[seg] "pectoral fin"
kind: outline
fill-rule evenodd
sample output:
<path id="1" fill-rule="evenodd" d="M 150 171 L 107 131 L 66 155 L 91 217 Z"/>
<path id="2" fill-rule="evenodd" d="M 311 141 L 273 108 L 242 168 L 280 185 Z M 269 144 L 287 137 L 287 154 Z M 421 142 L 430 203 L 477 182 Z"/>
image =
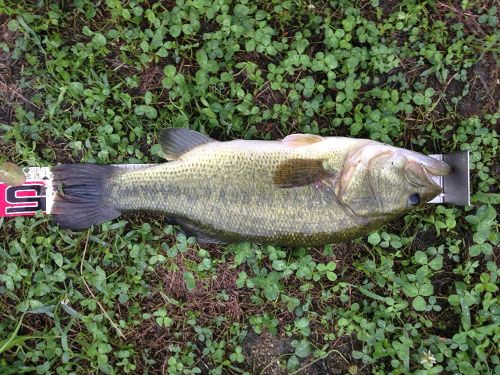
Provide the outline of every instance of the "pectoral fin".
<path id="1" fill-rule="evenodd" d="M 167 160 L 174 160 L 179 159 L 181 155 L 193 149 L 198 146 L 211 142 L 216 142 L 215 140 L 207 136 L 196 131 L 183 128 L 169 128 L 160 130 L 159 138 L 162 150 Z"/>
<path id="2" fill-rule="evenodd" d="M 279 165 L 274 175 L 273 180 L 274 184 L 282 188 L 288 188 L 304 186 L 309 184 L 316 183 L 327 178 L 331 178 L 335 176 L 335 171 L 324 169 L 324 160 L 318 159 L 293 159 L 284 162 Z"/>
<path id="3" fill-rule="evenodd" d="M 324 138 L 320 136 L 311 134 L 291 134 L 286 137 L 281 141 L 288 146 L 293 147 L 299 147 L 313 144 L 324 140 Z"/>

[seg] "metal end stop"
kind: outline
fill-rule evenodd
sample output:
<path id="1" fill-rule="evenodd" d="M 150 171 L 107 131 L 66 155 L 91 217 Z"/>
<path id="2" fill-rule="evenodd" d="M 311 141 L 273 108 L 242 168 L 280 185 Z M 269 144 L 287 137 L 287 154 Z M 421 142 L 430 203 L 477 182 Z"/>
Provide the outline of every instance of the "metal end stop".
<path id="1" fill-rule="evenodd" d="M 443 189 L 442 193 L 429 202 L 435 204 L 449 203 L 463 206 L 470 205 L 470 180 L 469 157 L 469 151 L 460 151 L 449 154 L 428 155 L 431 157 L 446 162 L 451 168 L 450 174 L 446 176 L 437 176 L 431 178 Z"/>

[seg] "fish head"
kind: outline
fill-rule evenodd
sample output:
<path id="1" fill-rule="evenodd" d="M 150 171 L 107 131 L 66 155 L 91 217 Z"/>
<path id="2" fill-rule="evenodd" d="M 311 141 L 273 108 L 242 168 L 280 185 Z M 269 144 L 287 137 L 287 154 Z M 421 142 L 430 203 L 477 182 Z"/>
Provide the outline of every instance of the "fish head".
<path id="1" fill-rule="evenodd" d="M 441 193 L 442 189 L 431 177 L 436 176 L 444 176 L 450 172 L 450 167 L 446 163 L 413 151 L 381 144 L 377 142 L 371 142 L 352 152 L 346 159 L 337 187 L 338 196 L 342 203 L 357 215 L 367 218 L 384 216 L 391 217 L 398 216 L 423 205 Z"/>

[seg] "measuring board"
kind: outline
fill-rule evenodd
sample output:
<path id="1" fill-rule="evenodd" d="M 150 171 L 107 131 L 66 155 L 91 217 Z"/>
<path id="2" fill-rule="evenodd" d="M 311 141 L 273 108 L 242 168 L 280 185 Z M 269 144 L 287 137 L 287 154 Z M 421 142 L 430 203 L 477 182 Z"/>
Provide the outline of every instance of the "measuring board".
<path id="1" fill-rule="evenodd" d="M 27 167 L 23 169 L 26 177 L 26 181 L 23 185 L 17 186 L 8 186 L 0 181 L 0 217 L 32 216 L 37 211 L 43 211 L 49 215 L 53 205 L 55 193 L 52 184 L 52 175 L 50 167 Z M 447 176 L 441 176 L 433 177 L 434 181 L 443 188 L 443 192 L 428 203 L 437 204 L 448 203 L 458 205 L 470 205 L 470 188 L 469 155 L 468 151 L 463 151 L 450 154 L 429 155 L 432 157 L 447 163 L 452 167 L 452 172 Z M 123 164 L 114 166 L 126 169 L 135 169 L 153 166 L 155 164 Z"/>

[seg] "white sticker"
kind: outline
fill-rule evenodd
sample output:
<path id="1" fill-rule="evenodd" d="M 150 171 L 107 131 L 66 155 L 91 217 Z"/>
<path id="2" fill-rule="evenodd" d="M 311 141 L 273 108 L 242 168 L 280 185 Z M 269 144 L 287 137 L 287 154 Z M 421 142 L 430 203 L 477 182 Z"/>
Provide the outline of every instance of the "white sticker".
<path id="1" fill-rule="evenodd" d="M 8 186 L 0 181 L 0 217 L 30 216 L 34 215 L 36 211 L 43 211 L 50 214 L 53 205 L 54 197 L 52 182 L 52 175 L 49 167 L 28 167 L 30 168 L 22 168 L 26 176 L 26 181 L 23 185 L 15 186 Z"/>

